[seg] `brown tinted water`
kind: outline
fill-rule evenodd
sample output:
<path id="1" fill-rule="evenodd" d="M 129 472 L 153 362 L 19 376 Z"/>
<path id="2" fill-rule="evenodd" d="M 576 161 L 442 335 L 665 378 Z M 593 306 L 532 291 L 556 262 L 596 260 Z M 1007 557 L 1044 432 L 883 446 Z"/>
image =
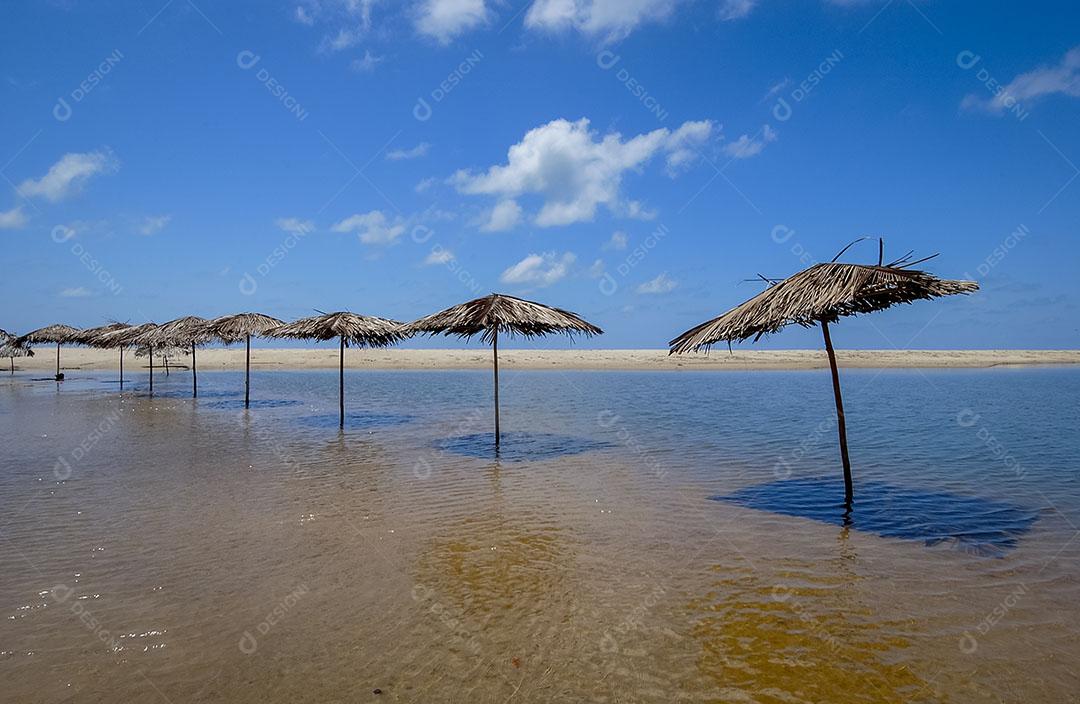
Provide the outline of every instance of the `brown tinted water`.
<path id="1" fill-rule="evenodd" d="M 1069 701 L 1080 691 L 1077 517 L 1075 371 L 1035 370 L 1025 373 L 851 374 L 846 377 L 858 478 L 877 486 L 879 514 L 857 513 L 846 528 L 773 491 L 756 507 L 714 498 L 837 473 L 828 379 L 818 372 L 748 374 L 516 373 L 505 378 L 503 424 L 509 434 L 498 462 L 487 445 L 489 378 L 472 373 L 351 373 L 348 429 L 337 431 L 333 373 L 256 374 L 256 409 L 237 409 L 238 374 L 206 374 L 198 402 L 184 397 L 190 377 L 174 372 L 151 400 L 141 385 L 119 394 L 103 372 L 57 385 L 20 378 L 0 383 L 2 538 L 0 545 L 0 675 L 4 701 L 338 701 L 707 702 Z M 923 524 L 953 511 L 947 526 Z M 883 408 L 881 397 L 908 399 Z"/>

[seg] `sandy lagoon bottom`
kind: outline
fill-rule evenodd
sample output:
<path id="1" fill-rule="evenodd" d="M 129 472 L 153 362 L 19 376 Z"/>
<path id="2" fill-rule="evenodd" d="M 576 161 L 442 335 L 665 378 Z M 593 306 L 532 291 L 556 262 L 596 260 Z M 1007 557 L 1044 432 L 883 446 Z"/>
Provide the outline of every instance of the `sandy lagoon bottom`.
<path id="1" fill-rule="evenodd" d="M 75 372 L 60 386 L 21 375 L 0 382 L 0 575 L 0 674 L 6 701 L 619 702 L 1068 701 L 1080 690 L 1080 557 L 1077 434 L 1080 369 L 853 371 L 844 374 L 859 503 L 847 526 L 834 501 L 838 468 L 829 382 L 826 372 L 507 372 L 503 385 L 505 446 L 497 461 L 490 446 L 490 377 L 484 372 L 365 372 L 347 374 L 349 415 L 344 433 L 336 428 L 336 374 L 321 371 L 256 373 L 251 410 L 241 408 L 242 376 L 231 372 L 200 374 L 200 399 L 190 400 L 187 373 L 155 380 L 156 397 L 146 396 L 145 374 L 119 392 L 109 372 Z"/>

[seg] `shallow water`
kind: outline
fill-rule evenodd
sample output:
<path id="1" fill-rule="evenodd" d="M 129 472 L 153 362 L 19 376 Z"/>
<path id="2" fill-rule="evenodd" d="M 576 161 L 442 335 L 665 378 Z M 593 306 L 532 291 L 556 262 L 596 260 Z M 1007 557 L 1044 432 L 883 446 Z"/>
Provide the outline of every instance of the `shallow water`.
<path id="1" fill-rule="evenodd" d="M 843 374 L 856 493 L 854 511 L 844 515 L 828 372 L 503 372 L 502 443 L 495 459 L 488 372 L 348 372 L 346 430 L 338 430 L 336 372 L 254 372 L 251 411 L 242 409 L 242 373 L 201 373 L 199 400 L 189 399 L 190 374 L 157 375 L 152 399 L 144 375 L 119 393 L 109 373 L 72 371 L 61 385 L 20 375 L 0 381 L 0 502 L 0 669 L 5 701 L 98 701 L 495 701 L 578 702 L 1068 701 L 1080 690 L 1080 571 L 1078 451 L 1080 372 L 1069 368 L 980 371 L 850 371 Z"/>

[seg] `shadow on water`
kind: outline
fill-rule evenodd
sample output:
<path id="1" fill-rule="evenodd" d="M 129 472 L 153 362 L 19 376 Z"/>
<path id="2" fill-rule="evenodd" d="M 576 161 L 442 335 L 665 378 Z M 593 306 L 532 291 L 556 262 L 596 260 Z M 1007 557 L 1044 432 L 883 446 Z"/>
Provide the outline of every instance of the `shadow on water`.
<path id="1" fill-rule="evenodd" d="M 554 459 L 614 447 L 611 443 L 578 437 L 546 433 L 514 432 L 506 432 L 501 434 L 501 441 L 497 457 L 501 461 L 516 462 Z M 454 454 L 481 459 L 490 459 L 496 457 L 496 452 L 493 433 L 485 432 L 447 438 L 437 441 L 435 446 L 439 449 Z"/>
<path id="2" fill-rule="evenodd" d="M 255 409 L 263 409 L 287 407 L 300 405 L 302 401 L 287 399 L 252 399 L 250 402 L 250 408 Z M 231 410 L 240 410 L 245 408 L 245 402 L 240 398 L 227 400 L 217 401 L 205 404 L 205 407 L 218 409 Z"/>
<path id="3" fill-rule="evenodd" d="M 855 502 L 849 515 L 839 497 L 843 496 L 843 480 L 828 478 L 810 478 L 779 481 L 747 487 L 728 495 L 709 497 L 715 500 L 788 516 L 798 517 L 852 528 L 885 537 L 922 541 L 928 546 L 946 543 L 971 554 L 1000 557 L 1017 546 L 1020 537 L 1027 533 L 1037 518 L 1037 513 L 1016 504 L 970 496 L 905 488 L 879 482 L 862 482 L 856 485 Z"/>
<path id="4" fill-rule="evenodd" d="M 346 413 L 344 421 L 345 429 L 389 427 L 406 424 L 415 420 L 415 416 L 400 414 L 386 414 L 367 412 Z M 340 421 L 339 413 L 308 416 L 297 419 L 297 424 L 306 427 L 324 429 L 338 429 Z"/>

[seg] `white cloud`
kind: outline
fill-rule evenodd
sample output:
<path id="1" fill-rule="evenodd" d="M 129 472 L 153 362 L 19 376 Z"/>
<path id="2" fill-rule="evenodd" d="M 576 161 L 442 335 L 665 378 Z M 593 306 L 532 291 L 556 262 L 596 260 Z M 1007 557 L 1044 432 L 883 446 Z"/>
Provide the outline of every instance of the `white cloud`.
<path id="1" fill-rule="evenodd" d="M 115 158 L 108 149 L 82 153 L 67 153 L 49 169 L 47 173 L 39 179 L 26 179 L 17 189 L 25 196 L 41 196 L 51 201 L 57 201 L 78 190 L 91 176 L 116 170 L 118 166 Z"/>
<path id="2" fill-rule="evenodd" d="M 387 152 L 385 159 L 394 161 L 403 160 L 409 160 L 419 158 L 424 156 L 429 152 L 430 144 L 426 142 L 422 142 L 410 149 L 400 149 Z"/>
<path id="3" fill-rule="evenodd" d="M 147 236 L 155 234 L 163 229 L 170 221 L 172 216 L 169 213 L 164 215 L 144 217 L 137 227 L 139 234 Z"/>
<path id="4" fill-rule="evenodd" d="M 393 244 L 406 228 L 403 218 L 398 216 L 391 220 L 381 211 L 375 210 L 364 214 L 355 214 L 333 225 L 330 230 L 342 233 L 357 232 L 361 242 L 365 244 Z"/>
<path id="5" fill-rule="evenodd" d="M 1005 110 L 1025 101 L 1032 101 L 1047 95 L 1061 94 L 1072 97 L 1080 97 L 1080 45 L 1068 51 L 1056 65 L 1039 67 L 1017 76 L 992 97 L 984 98 L 975 94 L 969 94 L 963 99 L 961 106 L 966 109 L 977 109 L 992 113 L 1000 113 Z"/>
<path id="6" fill-rule="evenodd" d="M 534 284 L 540 286 L 548 286 L 555 283 L 563 278 L 568 274 L 570 266 L 576 261 L 576 257 L 573 253 L 567 252 L 560 256 L 553 252 L 541 254 L 530 254 L 521 261 L 506 269 L 499 278 L 502 283 L 513 284 Z"/>
<path id="7" fill-rule="evenodd" d="M 589 278 L 599 278 L 605 273 L 605 264 L 603 260 L 598 258 L 594 262 L 590 267 L 588 271 Z"/>
<path id="8" fill-rule="evenodd" d="M 454 260 L 455 256 L 451 250 L 436 245 L 431 251 L 424 261 L 424 265 L 435 265 L 446 264 Z"/>
<path id="9" fill-rule="evenodd" d="M 686 123 L 673 133 L 665 127 L 624 140 L 618 132 L 601 136 L 590 129 L 588 118 L 573 122 L 557 119 L 527 132 L 521 142 L 509 147 L 506 165 L 494 165 L 479 175 L 461 169 L 450 180 L 462 193 L 492 195 L 504 200 L 527 194 L 538 194 L 545 200 L 534 220 L 540 228 L 593 220 L 599 204 L 614 212 L 637 217 L 644 214 L 642 205 L 636 201 L 624 202 L 619 194 L 624 173 L 638 170 L 657 153 L 678 154 L 674 163 L 678 167 L 687 161 L 680 154 L 713 128 L 710 121 Z"/>
<path id="10" fill-rule="evenodd" d="M 293 217 L 287 217 L 285 218 L 279 218 L 275 220 L 275 225 L 283 231 L 300 236 L 306 235 L 314 231 L 315 227 L 314 223 L 310 220 L 303 220 Z"/>
<path id="11" fill-rule="evenodd" d="M 9 211 L 0 211 L 0 229 L 18 229 L 25 225 L 28 219 L 23 211 L 22 206 L 17 206 Z"/>
<path id="12" fill-rule="evenodd" d="M 312 26 L 314 23 L 314 19 L 308 11 L 302 6 L 296 6 L 294 16 L 296 21 L 307 26 Z"/>
<path id="13" fill-rule="evenodd" d="M 666 272 L 663 272 L 655 278 L 639 285 L 636 290 L 638 294 L 661 294 L 670 292 L 678 286 L 677 282 L 669 278 Z"/>
<path id="14" fill-rule="evenodd" d="M 669 16 L 673 8 L 678 4 L 678 0 L 534 0 L 525 17 L 525 26 L 531 29 L 554 31 L 572 29 L 588 35 L 599 35 L 609 41 L 624 38 L 642 23 L 662 20 Z"/>
<path id="15" fill-rule="evenodd" d="M 418 182 L 414 188 L 415 192 L 422 193 L 428 190 L 431 186 L 435 184 L 437 180 L 433 177 L 425 178 Z"/>
<path id="16" fill-rule="evenodd" d="M 88 289 L 84 287 L 72 287 L 70 288 L 65 288 L 59 292 L 59 296 L 67 298 L 80 297 L 86 297 L 90 296 L 92 292 Z"/>
<path id="17" fill-rule="evenodd" d="M 609 240 L 602 247 L 603 250 L 613 250 L 620 251 L 626 249 L 628 242 L 628 237 L 624 231 L 615 231 Z"/>
<path id="18" fill-rule="evenodd" d="M 711 135 L 714 124 L 709 120 L 701 121 L 687 121 L 673 132 L 668 139 L 668 154 L 666 160 L 668 174 L 674 177 L 679 172 L 688 168 L 699 156 L 698 149 L 706 143 Z"/>
<path id="19" fill-rule="evenodd" d="M 520 222 L 522 214 L 522 210 L 519 204 L 512 199 L 507 199 L 501 201 L 494 206 L 490 212 L 486 222 L 481 226 L 481 230 L 489 232 L 505 231 L 513 228 Z"/>
<path id="20" fill-rule="evenodd" d="M 728 21 L 740 19 L 747 16 L 754 8 L 758 0 L 722 0 L 719 11 L 719 18 L 724 21 Z"/>
<path id="21" fill-rule="evenodd" d="M 415 20 L 417 32 L 434 38 L 441 43 L 446 44 L 462 33 L 488 22 L 489 14 L 484 0 L 423 0 L 417 8 Z"/>
<path id="22" fill-rule="evenodd" d="M 760 101 L 765 102 L 782 91 L 789 86 L 792 82 L 789 77 L 785 77 L 785 78 L 772 85 Z"/>
<path id="23" fill-rule="evenodd" d="M 370 50 L 365 49 L 364 57 L 353 59 L 350 63 L 350 69 L 358 73 L 370 73 L 374 71 L 378 64 L 382 63 L 386 57 L 373 54 Z"/>
<path id="24" fill-rule="evenodd" d="M 724 145 L 723 152 L 733 159 L 743 159 L 752 157 L 760 153 L 765 148 L 766 144 L 777 140 L 779 134 L 767 124 L 758 133 L 752 136 L 744 134 L 735 141 Z"/>

